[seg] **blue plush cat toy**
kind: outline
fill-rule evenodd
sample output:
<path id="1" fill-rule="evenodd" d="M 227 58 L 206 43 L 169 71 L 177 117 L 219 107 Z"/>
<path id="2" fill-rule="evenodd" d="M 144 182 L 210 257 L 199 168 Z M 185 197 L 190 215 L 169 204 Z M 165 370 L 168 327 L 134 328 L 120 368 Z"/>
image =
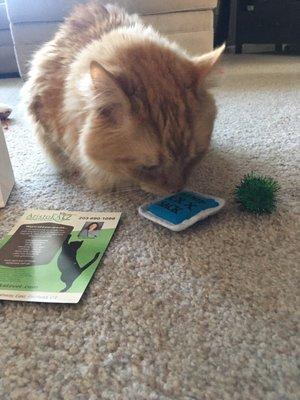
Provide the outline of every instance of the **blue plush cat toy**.
<path id="1" fill-rule="evenodd" d="M 183 191 L 149 204 L 141 206 L 139 210 L 140 215 L 169 229 L 175 231 L 180 231 L 185 229 L 199 221 L 204 219 L 216 213 L 223 208 L 225 204 L 225 200 L 219 198 L 187 191 Z"/>

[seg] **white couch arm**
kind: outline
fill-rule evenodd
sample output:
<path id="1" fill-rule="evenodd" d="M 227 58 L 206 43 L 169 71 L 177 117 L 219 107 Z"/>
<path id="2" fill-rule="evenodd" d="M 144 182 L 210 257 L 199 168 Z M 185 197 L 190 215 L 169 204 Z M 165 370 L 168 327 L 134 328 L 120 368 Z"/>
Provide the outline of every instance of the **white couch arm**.
<path id="1" fill-rule="evenodd" d="M 217 4 L 217 0 L 97 0 L 104 4 L 115 3 L 125 8 L 131 13 L 137 13 L 144 17 L 145 21 L 173 40 L 193 54 L 200 54 L 213 49 L 213 10 Z M 6 0 L 8 13 L 19 69 L 22 76 L 26 74 L 28 63 L 34 53 L 42 44 L 51 39 L 60 24 L 76 3 L 87 1 L 85 0 Z"/>

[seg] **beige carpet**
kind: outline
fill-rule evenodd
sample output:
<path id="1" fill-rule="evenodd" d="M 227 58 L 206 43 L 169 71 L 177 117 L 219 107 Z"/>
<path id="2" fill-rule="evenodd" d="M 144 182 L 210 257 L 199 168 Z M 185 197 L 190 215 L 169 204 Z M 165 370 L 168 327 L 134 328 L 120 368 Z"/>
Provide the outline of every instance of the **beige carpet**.
<path id="1" fill-rule="evenodd" d="M 299 121 L 297 117 L 300 102 L 299 59 L 285 56 L 231 56 L 226 60 L 224 82 L 215 91 L 220 108 L 212 149 L 195 175 L 191 185 L 193 189 L 225 197 L 229 203 L 224 211 L 199 225 L 179 234 L 174 234 L 139 217 L 136 208 L 148 198 L 141 192 L 96 196 L 72 180 L 63 180 L 48 166 L 29 127 L 18 111 L 14 113 L 15 122 L 6 133 L 17 182 L 7 207 L 0 211 L 0 237 L 10 228 L 26 208 L 33 207 L 56 209 L 123 211 L 122 222 L 102 263 L 81 302 L 77 305 L 56 305 L 0 302 L 0 400 L 57 400 L 95 400 L 102 399 L 125 400 L 160 399 L 235 400 L 295 400 L 300 398 L 299 375 L 297 360 L 299 353 L 298 309 L 297 294 L 299 287 L 299 253 L 296 248 L 297 202 L 297 153 L 299 149 Z M 282 185 L 279 210 L 273 216 L 257 217 L 241 213 L 233 201 L 232 190 L 245 173 L 253 170 L 276 177 Z M 0 81 L 0 99 L 16 107 L 21 82 L 17 80 Z"/>

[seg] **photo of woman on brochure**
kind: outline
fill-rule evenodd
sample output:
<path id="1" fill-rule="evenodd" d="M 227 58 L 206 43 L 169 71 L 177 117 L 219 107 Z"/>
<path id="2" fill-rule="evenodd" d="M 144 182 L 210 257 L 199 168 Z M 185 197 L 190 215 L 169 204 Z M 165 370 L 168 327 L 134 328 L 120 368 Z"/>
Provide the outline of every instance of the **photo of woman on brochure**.
<path id="1" fill-rule="evenodd" d="M 83 227 L 79 235 L 80 238 L 97 238 L 103 225 L 103 222 L 99 223 L 100 222 L 87 222 Z"/>

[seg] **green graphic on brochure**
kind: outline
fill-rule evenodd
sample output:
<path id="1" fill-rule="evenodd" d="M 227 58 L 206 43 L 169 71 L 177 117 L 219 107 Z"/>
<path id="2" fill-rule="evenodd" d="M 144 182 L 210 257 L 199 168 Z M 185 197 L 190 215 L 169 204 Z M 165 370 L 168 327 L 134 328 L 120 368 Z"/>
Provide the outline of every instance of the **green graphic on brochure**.
<path id="1" fill-rule="evenodd" d="M 77 212 L 29 210 L 21 219 L 9 235 L 0 242 L 0 299 L 31 301 L 73 303 L 78 302 L 92 277 L 113 235 L 120 218 L 120 213 L 84 213 Z"/>

